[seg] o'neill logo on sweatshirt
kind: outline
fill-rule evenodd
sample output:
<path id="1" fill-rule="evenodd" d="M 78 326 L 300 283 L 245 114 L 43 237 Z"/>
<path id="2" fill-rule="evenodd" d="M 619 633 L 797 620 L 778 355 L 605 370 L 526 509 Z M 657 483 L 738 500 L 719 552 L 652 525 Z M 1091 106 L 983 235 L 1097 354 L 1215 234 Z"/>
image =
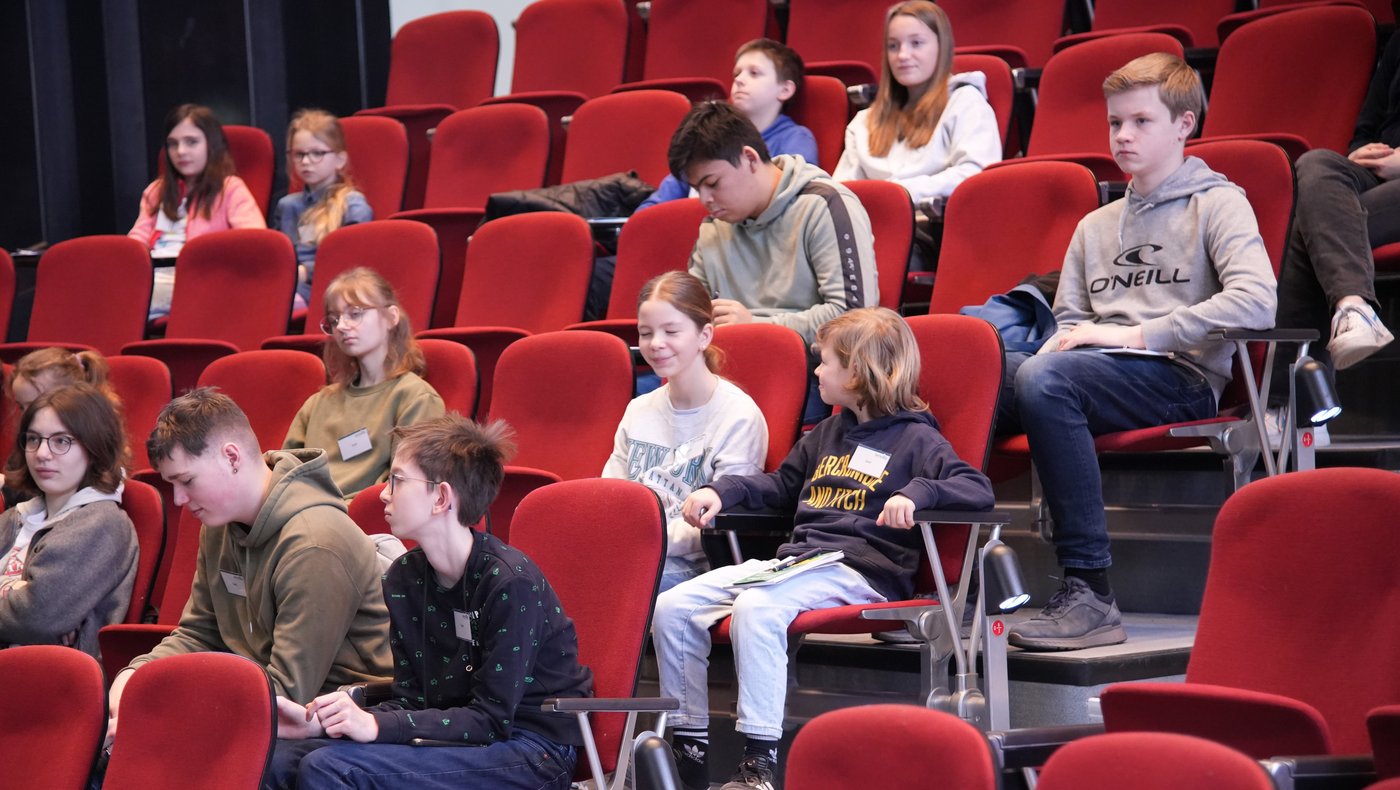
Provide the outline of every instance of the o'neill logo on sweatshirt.
<path id="1" fill-rule="evenodd" d="M 1172 269 L 1169 274 L 1157 263 L 1149 259 L 1154 254 L 1162 250 L 1163 246 L 1149 243 L 1137 246 L 1124 251 L 1113 260 L 1114 265 L 1127 268 L 1136 268 L 1136 271 L 1093 279 L 1089 286 L 1090 293 L 1100 293 L 1106 290 L 1122 288 L 1132 288 L 1150 285 L 1165 285 L 1191 282 L 1189 277 L 1183 277 L 1181 269 Z"/>

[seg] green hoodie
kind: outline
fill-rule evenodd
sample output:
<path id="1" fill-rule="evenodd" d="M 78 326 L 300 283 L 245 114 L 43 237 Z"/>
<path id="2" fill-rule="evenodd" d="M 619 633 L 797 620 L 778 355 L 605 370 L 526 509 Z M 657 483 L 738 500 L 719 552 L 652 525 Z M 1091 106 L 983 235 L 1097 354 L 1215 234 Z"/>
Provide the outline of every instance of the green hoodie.
<path id="1" fill-rule="evenodd" d="M 149 653 L 132 661 L 130 668 L 164 656 L 213 650 L 237 653 L 265 665 L 276 693 L 302 704 L 340 685 L 391 676 L 387 610 L 382 599 L 381 575 L 373 544 L 351 519 L 329 472 L 323 450 L 270 451 L 263 456 L 273 474 L 268 493 L 254 523 L 201 528 L 195 580 L 178 628 Z M 247 596 L 234 594 L 228 582 L 241 579 Z"/>

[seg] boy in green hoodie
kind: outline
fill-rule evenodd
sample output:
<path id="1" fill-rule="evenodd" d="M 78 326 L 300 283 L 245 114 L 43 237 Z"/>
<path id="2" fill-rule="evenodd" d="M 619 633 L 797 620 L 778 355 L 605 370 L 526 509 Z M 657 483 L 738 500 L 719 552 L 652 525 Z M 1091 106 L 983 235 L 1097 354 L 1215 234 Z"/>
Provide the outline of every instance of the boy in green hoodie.
<path id="1" fill-rule="evenodd" d="M 1094 435 L 1211 417 L 1231 373 L 1231 346 L 1209 338 L 1211 330 L 1230 327 L 1272 328 L 1276 301 L 1274 274 L 1244 191 L 1183 150 L 1202 109 L 1203 93 L 1197 73 L 1177 57 L 1158 52 L 1131 61 L 1105 80 L 1111 150 L 1118 166 L 1131 177 L 1126 196 L 1089 214 L 1079 224 L 1066 255 L 1053 310 L 1059 327 L 1035 355 L 1007 353 L 1007 380 L 1013 389 L 997 419 L 999 432 L 1025 432 L 1054 523 L 1054 545 L 1064 571 L 1063 585 L 1040 613 L 1012 628 L 1008 641 L 1024 649 L 1059 650 L 1114 644 L 1127 639 L 1106 570 L 1112 564 Z"/>
<path id="2" fill-rule="evenodd" d="M 379 564 L 373 544 L 349 517 L 339 490 L 331 479 L 323 449 L 262 452 L 246 415 L 231 399 L 211 388 L 201 388 L 173 400 L 163 409 L 148 441 L 148 454 L 163 478 L 173 485 L 175 505 L 186 507 L 202 524 L 194 583 L 178 627 L 149 653 L 135 659 L 114 678 L 109 696 L 109 743 L 115 735 L 122 692 L 133 671 L 149 661 L 172 655 L 206 651 L 234 652 L 265 666 L 276 694 L 302 703 L 344 684 L 373 680 L 391 675 L 387 612 L 382 595 Z"/>

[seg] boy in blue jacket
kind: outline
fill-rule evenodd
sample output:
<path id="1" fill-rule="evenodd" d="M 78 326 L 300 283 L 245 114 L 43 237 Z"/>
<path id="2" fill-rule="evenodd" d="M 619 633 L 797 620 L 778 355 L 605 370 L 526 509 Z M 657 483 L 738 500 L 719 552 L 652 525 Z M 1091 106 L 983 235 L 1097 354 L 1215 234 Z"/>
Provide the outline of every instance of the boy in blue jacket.
<path id="1" fill-rule="evenodd" d="M 920 534 L 912 530 L 914 512 L 924 509 L 986 509 L 995 502 L 989 481 L 982 473 L 958 458 L 916 391 L 921 359 L 913 336 L 903 318 L 883 307 L 848 311 L 820 327 L 814 344 L 822 359 L 816 371 L 822 400 L 843 409 L 803 437 L 774 474 L 725 477 L 690 494 L 683 506 L 683 516 L 695 526 L 707 526 L 722 508 L 736 506 L 797 509 L 792 540 L 778 549 L 778 558 L 719 568 L 675 587 L 658 597 L 653 624 L 662 695 L 679 699 L 681 711 L 673 716 L 674 748 L 683 784 L 691 790 L 708 787 L 708 722 L 707 671 L 711 626 L 732 615 L 731 630 L 739 692 L 737 729 L 747 737 L 743 760 L 724 790 L 772 789 L 787 686 L 787 627 L 802 611 L 910 597 L 921 550 Z M 767 586 L 735 590 L 734 581 L 813 551 L 843 551 L 844 558 Z"/>

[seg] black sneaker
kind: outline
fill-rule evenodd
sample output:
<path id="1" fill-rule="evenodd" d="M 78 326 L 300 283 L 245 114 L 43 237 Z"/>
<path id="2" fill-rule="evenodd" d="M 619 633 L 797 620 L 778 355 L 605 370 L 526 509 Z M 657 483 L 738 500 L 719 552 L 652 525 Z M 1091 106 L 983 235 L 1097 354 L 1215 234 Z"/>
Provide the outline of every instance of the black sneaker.
<path id="1" fill-rule="evenodd" d="M 1060 589 L 1052 597 L 1043 610 L 1029 620 L 1012 627 L 1007 639 L 1011 645 L 1031 650 L 1071 650 L 1118 644 L 1126 641 L 1126 634 L 1122 626 L 1121 614 L 1114 600 L 1101 601 L 1084 580 L 1072 576 L 1065 578 Z"/>
<path id="2" fill-rule="evenodd" d="M 773 763 L 768 757 L 760 755 L 749 755 L 742 760 L 736 772 L 727 783 L 722 786 L 721 790 L 746 790 L 753 788 L 760 790 L 776 790 L 777 786 L 775 781 Z"/>

